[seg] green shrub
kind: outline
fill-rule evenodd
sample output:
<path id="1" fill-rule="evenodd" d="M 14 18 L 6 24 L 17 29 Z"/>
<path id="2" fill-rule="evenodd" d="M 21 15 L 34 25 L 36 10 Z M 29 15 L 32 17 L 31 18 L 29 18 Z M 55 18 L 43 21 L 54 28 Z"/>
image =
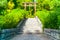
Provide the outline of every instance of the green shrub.
<path id="1" fill-rule="evenodd" d="M 38 7 L 37 9 L 42 10 L 42 9 L 45 10 L 43 9 L 49 10 L 56 9 L 53 7 L 60 6 L 60 0 L 38 0 L 38 4 L 39 2 Z"/>
<path id="2" fill-rule="evenodd" d="M 58 29 L 57 21 L 58 23 L 58 21 L 56 13 L 50 13 L 48 17 L 46 19 L 44 25 L 46 28 L 57 29 Z"/>
<path id="3" fill-rule="evenodd" d="M 3 9 L 1 10 L 0 11 L 0 15 L 4 15 L 3 16 L 7 14 L 7 11 Z"/>
<path id="4" fill-rule="evenodd" d="M 17 24 L 23 19 L 24 19 L 24 17 L 26 12 L 24 10 L 20 9 L 13 9 L 10 13 L 2 17 L 4 18 L 1 18 L 0 23 L 0 27 L 3 29 L 12 28 L 16 28 Z"/>
<path id="5" fill-rule="evenodd" d="M 0 16 L 0 28 L 3 27 L 4 22 L 5 24 L 4 17 L 4 16 Z"/>
<path id="6" fill-rule="evenodd" d="M 7 4 L 7 0 L 0 0 L 0 15 L 5 15 L 6 14 Z"/>
<path id="7" fill-rule="evenodd" d="M 55 12 L 51 11 L 38 11 L 36 14 L 42 22 L 44 27 L 46 28 L 57 29 L 59 28 L 57 24 L 58 20 L 57 15 Z"/>
<path id="8" fill-rule="evenodd" d="M 0 0 L 0 8 L 1 6 L 0 10 L 2 8 L 7 8 L 7 0 Z"/>
<path id="9" fill-rule="evenodd" d="M 46 20 L 45 20 L 49 14 L 49 11 L 44 10 L 42 11 L 37 11 L 36 14 L 41 21 L 43 25 L 43 30 L 45 28 L 44 24 Z"/>
<path id="10" fill-rule="evenodd" d="M 42 22 L 43 24 L 45 20 L 49 14 L 49 11 L 44 10 L 42 11 L 37 11 L 36 14 Z"/>
<path id="11" fill-rule="evenodd" d="M 58 24 L 60 27 L 60 14 L 58 17 Z"/>
<path id="12" fill-rule="evenodd" d="M 57 24 L 60 28 L 60 6 L 59 6 L 57 7 L 56 7 L 54 12 L 57 14 L 57 18 L 58 20 Z"/>

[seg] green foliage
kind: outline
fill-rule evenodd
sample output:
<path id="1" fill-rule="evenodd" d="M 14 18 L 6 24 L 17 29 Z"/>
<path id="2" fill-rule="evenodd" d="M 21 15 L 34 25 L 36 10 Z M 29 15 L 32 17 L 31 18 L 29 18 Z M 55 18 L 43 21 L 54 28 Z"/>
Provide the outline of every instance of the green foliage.
<path id="1" fill-rule="evenodd" d="M 52 11 L 38 11 L 36 14 L 42 22 L 44 27 L 47 28 L 55 29 L 59 29 L 58 25 L 57 22 L 58 24 L 58 19 L 57 14 Z"/>
<path id="2" fill-rule="evenodd" d="M 46 28 L 59 29 L 60 23 L 60 0 L 38 0 L 39 4 L 37 6 L 37 13 L 36 14 L 42 22 L 45 28 Z M 41 11 L 38 11 L 39 10 Z M 44 11 L 45 10 L 47 11 Z"/>
<path id="3" fill-rule="evenodd" d="M 33 2 L 35 0 L 0 0 L 0 28 L 4 29 L 9 28 L 15 28 L 16 26 L 22 19 L 31 17 L 35 17 L 34 14 L 31 14 L 35 12 L 34 11 L 33 7 L 27 7 L 27 11 L 21 9 L 23 8 L 22 3 L 23 2 Z M 60 26 L 60 0 L 36 0 L 36 2 L 38 2 L 37 6 L 37 10 L 36 14 L 42 22 L 45 28 L 51 28 L 58 29 L 59 27 L 57 26 Z"/>
<path id="4" fill-rule="evenodd" d="M 19 22 L 23 19 L 24 19 L 25 12 L 21 12 L 25 10 L 17 9 L 15 9 L 11 11 L 12 12 L 8 14 L 4 16 L 3 15 L 0 21 L 0 26 L 2 29 L 11 28 L 15 28 Z"/>
<path id="5" fill-rule="evenodd" d="M 3 16 L 7 14 L 6 10 L 2 9 L 1 11 L 0 9 L 0 15 L 4 15 Z"/>
<path id="6" fill-rule="evenodd" d="M 44 26 L 47 28 L 56 29 L 58 29 L 59 28 L 57 24 L 58 20 L 56 13 L 51 13 L 50 11 L 50 13 L 46 19 L 45 20 Z"/>
<path id="7" fill-rule="evenodd" d="M 60 27 L 60 14 L 58 17 L 58 24 Z"/>
<path id="8" fill-rule="evenodd" d="M 60 0 L 38 0 L 39 4 L 37 5 L 39 10 L 44 10 L 44 9 L 49 10 L 51 10 L 55 8 L 53 7 L 60 6 Z M 41 9 L 39 9 L 39 8 L 40 8 Z"/>
<path id="9" fill-rule="evenodd" d="M 8 9 L 13 9 L 15 5 L 13 1 L 9 0 L 11 1 L 8 1 L 8 6 L 7 4 Z"/>
<path id="10" fill-rule="evenodd" d="M 7 6 L 7 0 L 0 0 L 0 7 L 2 8 L 6 8 Z"/>
<path id="11" fill-rule="evenodd" d="M 4 16 L 0 16 L 0 28 L 3 27 L 4 22 L 5 24 L 4 17 Z"/>
<path id="12" fill-rule="evenodd" d="M 6 13 L 7 4 L 7 0 L 0 0 L 0 15 L 5 15 Z"/>
<path id="13" fill-rule="evenodd" d="M 43 24 L 45 20 L 49 14 L 49 11 L 44 10 L 42 11 L 37 11 L 36 14 L 42 22 Z"/>
<path id="14" fill-rule="evenodd" d="M 54 12 L 58 15 L 57 16 L 58 22 L 57 23 L 60 28 L 60 6 L 59 6 L 57 7 L 56 7 Z"/>

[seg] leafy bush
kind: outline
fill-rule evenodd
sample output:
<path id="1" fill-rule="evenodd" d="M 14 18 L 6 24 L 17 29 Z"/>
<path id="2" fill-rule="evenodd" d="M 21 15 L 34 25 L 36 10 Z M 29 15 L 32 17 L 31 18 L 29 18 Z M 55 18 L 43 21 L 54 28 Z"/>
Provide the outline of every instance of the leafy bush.
<path id="1" fill-rule="evenodd" d="M 0 15 L 4 15 L 3 16 L 7 14 L 7 11 L 3 9 L 0 10 Z"/>
<path id="2" fill-rule="evenodd" d="M 50 13 L 49 15 L 45 20 L 44 26 L 47 28 L 56 29 L 58 29 L 59 28 L 57 24 L 58 21 L 57 16 L 55 13 Z"/>
<path id="3" fill-rule="evenodd" d="M 57 22 L 58 22 L 57 14 L 52 11 L 39 11 L 36 13 L 39 18 L 42 22 L 45 28 L 58 29 L 59 29 Z"/>
<path id="4" fill-rule="evenodd" d="M 43 9 L 50 10 L 54 9 L 54 7 L 59 6 L 60 6 L 60 0 L 38 0 L 38 3 L 40 4 L 37 5 L 39 10 L 45 10 Z"/>
<path id="5" fill-rule="evenodd" d="M 3 15 L 3 19 L 2 17 L 0 21 L 0 26 L 2 29 L 11 28 L 15 28 L 19 22 L 23 19 L 24 19 L 25 12 L 22 12 L 25 10 L 17 9 L 13 9 L 10 13 L 4 16 Z"/>
<path id="6" fill-rule="evenodd" d="M 6 14 L 7 4 L 7 0 L 0 0 L 0 15 L 5 15 Z"/>
<path id="7" fill-rule="evenodd" d="M 36 14 L 42 22 L 43 24 L 45 20 L 49 14 L 49 11 L 44 10 L 42 11 L 37 11 Z"/>
<path id="8" fill-rule="evenodd" d="M 4 22 L 5 24 L 4 17 L 4 16 L 0 16 L 0 28 L 3 27 Z"/>
<path id="9" fill-rule="evenodd" d="M 0 0 L 0 7 L 2 8 L 6 8 L 7 6 L 7 0 Z"/>
<path id="10" fill-rule="evenodd" d="M 60 27 L 60 14 L 58 17 L 58 24 Z"/>
<path id="11" fill-rule="evenodd" d="M 60 4 L 60 1 L 59 0 L 55 0 L 55 3 L 54 0 L 51 1 L 52 2 L 52 5 L 50 3 L 48 4 L 49 7 L 48 8 L 50 7 L 50 9 L 54 9 L 47 12 L 47 9 L 46 12 L 44 11 L 44 9 L 42 11 L 37 11 L 37 13 L 36 13 L 39 18 L 41 20 L 45 28 L 51 28 L 51 29 L 59 29 L 59 26 L 60 26 L 60 5 L 59 5 Z M 46 5 L 44 4 L 43 6 L 45 5 L 45 7 L 42 8 L 46 8 Z M 48 15 L 47 15 L 48 12 Z M 44 14 L 44 13 L 46 13 Z M 46 0 L 47 1 L 47 0 Z M 49 1 L 49 0 L 48 1 Z M 54 5 L 53 4 L 54 4 Z M 51 6 L 51 7 L 50 6 Z M 45 16 L 46 15 L 46 16 Z"/>
<path id="12" fill-rule="evenodd" d="M 10 0 L 7 5 L 8 7 L 8 9 L 13 9 L 15 5 L 13 1 L 14 0 Z"/>
<path id="13" fill-rule="evenodd" d="M 60 6 L 59 6 L 57 7 L 56 7 L 54 12 L 58 15 L 57 16 L 58 22 L 57 23 L 60 28 Z"/>

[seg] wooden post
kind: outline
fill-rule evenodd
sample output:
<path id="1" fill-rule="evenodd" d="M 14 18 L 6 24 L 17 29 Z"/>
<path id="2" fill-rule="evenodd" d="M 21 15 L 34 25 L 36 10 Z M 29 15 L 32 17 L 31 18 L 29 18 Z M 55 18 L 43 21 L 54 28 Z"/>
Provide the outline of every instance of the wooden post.
<path id="1" fill-rule="evenodd" d="M 34 13 L 36 13 L 36 3 L 34 1 Z"/>
<path id="2" fill-rule="evenodd" d="M 24 3 L 24 8 L 26 11 L 26 3 Z"/>
<path id="3" fill-rule="evenodd" d="M 31 15 L 30 7 L 30 3 L 29 5 L 29 11 Z"/>

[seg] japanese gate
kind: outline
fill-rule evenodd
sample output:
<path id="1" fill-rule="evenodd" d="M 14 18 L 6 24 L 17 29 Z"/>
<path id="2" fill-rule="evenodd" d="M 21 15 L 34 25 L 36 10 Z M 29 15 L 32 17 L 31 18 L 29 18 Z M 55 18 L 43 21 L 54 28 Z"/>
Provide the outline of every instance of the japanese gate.
<path id="1" fill-rule="evenodd" d="M 34 7 L 33 10 L 34 8 L 34 13 L 36 13 L 36 5 L 39 3 L 35 2 L 25 2 L 21 3 L 23 4 L 25 11 L 28 5 L 29 8 L 30 7 Z"/>

